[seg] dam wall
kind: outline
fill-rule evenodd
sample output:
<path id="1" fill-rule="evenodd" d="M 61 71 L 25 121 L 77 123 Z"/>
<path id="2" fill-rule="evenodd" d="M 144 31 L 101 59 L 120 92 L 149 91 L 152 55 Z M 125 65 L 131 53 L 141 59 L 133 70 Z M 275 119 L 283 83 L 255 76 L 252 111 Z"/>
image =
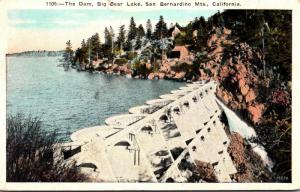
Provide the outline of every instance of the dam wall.
<path id="1" fill-rule="evenodd" d="M 96 181 L 111 182 L 206 182 L 203 178 L 198 164 L 204 163 L 208 163 L 212 165 L 217 182 L 232 182 L 230 175 L 236 173 L 237 171 L 227 151 L 229 140 L 224 128 L 224 124 L 220 120 L 220 116 L 222 111 L 217 103 L 215 95 L 217 84 L 214 82 L 195 82 L 163 95 L 158 99 L 147 100 L 144 105 L 131 108 L 128 114 L 119 115 L 110 117 L 105 121 L 106 125 L 81 129 L 71 135 L 72 142 L 84 142 L 81 151 L 68 159 L 75 160 L 81 168 L 82 172 L 87 174 Z M 91 164 L 97 169 L 80 165 L 88 165 Z"/>

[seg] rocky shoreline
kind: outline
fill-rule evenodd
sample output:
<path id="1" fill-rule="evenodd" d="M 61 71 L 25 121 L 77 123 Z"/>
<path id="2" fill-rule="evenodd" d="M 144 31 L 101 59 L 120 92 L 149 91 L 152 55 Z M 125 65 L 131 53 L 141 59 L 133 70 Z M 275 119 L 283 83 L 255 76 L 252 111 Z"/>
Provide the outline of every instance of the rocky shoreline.
<path id="1" fill-rule="evenodd" d="M 275 84 L 280 82 L 279 76 L 271 76 L 265 77 L 263 69 L 263 54 L 260 49 L 252 47 L 245 42 L 241 42 L 238 37 L 234 36 L 231 30 L 224 28 L 217 28 L 207 41 L 206 51 L 204 51 L 200 60 L 196 60 L 193 54 L 188 58 L 193 60 L 189 63 L 178 59 L 164 59 L 159 68 L 153 72 L 153 66 L 148 62 L 143 63 L 146 73 L 138 73 L 131 69 L 129 62 L 122 65 L 112 64 L 105 67 L 93 66 L 92 71 L 99 71 L 109 74 L 124 75 L 129 78 L 154 80 L 155 79 L 164 79 L 189 82 L 198 81 L 214 81 L 218 82 L 218 86 L 216 94 L 219 99 L 239 116 L 255 129 L 258 134 L 257 142 L 273 142 L 264 136 L 266 127 L 279 126 L 289 126 L 291 119 L 276 119 L 273 113 L 279 113 L 279 109 L 290 104 L 291 96 L 291 82 L 281 82 L 279 86 Z M 269 147 L 265 145 L 268 151 L 272 154 Z M 270 71 L 267 73 L 274 73 L 277 71 Z M 279 124 L 273 125 L 277 120 Z"/>
<path id="2" fill-rule="evenodd" d="M 96 68 L 96 69 L 89 70 L 87 71 L 93 72 L 97 72 L 106 74 L 121 75 L 128 77 L 128 78 L 141 79 L 157 80 L 161 79 L 178 81 L 183 82 L 195 82 L 199 80 L 197 79 L 189 79 L 185 77 L 186 73 L 184 72 L 178 72 L 172 71 L 170 68 L 170 64 L 166 63 L 162 65 L 164 66 L 163 67 L 168 70 L 161 70 L 157 72 L 151 72 L 147 75 L 134 74 L 134 73 L 130 68 L 129 64 L 122 65 L 112 64 L 111 63 L 109 67 Z M 148 64 L 148 68 L 150 71 L 150 64 Z"/>
<path id="3" fill-rule="evenodd" d="M 219 30 L 208 39 L 207 44 L 208 53 L 202 58 L 209 61 L 203 63 L 200 59 L 200 68 L 195 73 L 199 75 L 190 76 L 191 70 L 187 71 L 174 71 L 173 66 L 183 61 L 172 59 L 167 59 L 163 61 L 160 68 L 156 71 L 151 71 L 151 63 L 145 63 L 145 67 L 149 72 L 145 74 L 137 74 L 134 70 L 133 71 L 128 63 L 121 65 L 113 64 L 109 64 L 100 67 L 99 65 L 93 64 L 90 71 L 99 71 L 107 74 L 124 75 L 127 77 L 137 79 L 147 79 L 151 80 L 156 79 L 164 79 L 189 82 L 204 80 L 208 81 L 213 80 L 219 83 L 219 86 L 217 90 L 217 96 L 227 105 L 233 110 L 241 114 L 246 121 L 254 125 L 259 122 L 266 107 L 259 97 L 261 87 L 268 88 L 270 80 L 257 75 L 262 73 L 262 71 L 254 71 L 253 66 L 261 65 L 262 53 L 258 50 L 252 48 L 246 43 L 239 43 L 236 39 L 231 36 L 231 30 L 224 28 L 223 30 Z"/>

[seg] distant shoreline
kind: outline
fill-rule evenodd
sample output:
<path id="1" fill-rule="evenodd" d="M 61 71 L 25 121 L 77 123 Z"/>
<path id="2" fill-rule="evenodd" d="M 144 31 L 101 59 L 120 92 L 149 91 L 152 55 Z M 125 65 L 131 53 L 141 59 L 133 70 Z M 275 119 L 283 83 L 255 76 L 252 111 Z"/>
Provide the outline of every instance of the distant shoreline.
<path id="1" fill-rule="evenodd" d="M 48 56 L 53 57 L 62 56 L 62 55 L 64 51 L 63 50 L 53 51 L 39 50 L 37 51 L 26 51 L 14 53 L 8 53 L 7 52 L 6 57 L 18 56 L 17 57 L 21 56 L 34 57 L 38 56 L 39 57 Z"/>

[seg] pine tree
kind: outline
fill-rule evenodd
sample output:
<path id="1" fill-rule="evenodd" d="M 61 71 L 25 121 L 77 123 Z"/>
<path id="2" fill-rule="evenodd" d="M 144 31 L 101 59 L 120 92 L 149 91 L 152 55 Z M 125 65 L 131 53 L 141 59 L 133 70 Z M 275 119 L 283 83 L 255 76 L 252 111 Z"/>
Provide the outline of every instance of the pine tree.
<path id="1" fill-rule="evenodd" d="M 81 48 L 85 48 L 86 47 L 86 43 L 84 39 L 83 39 L 81 43 Z"/>
<path id="2" fill-rule="evenodd" d="M 101 49 L 101 45 L 100 38 L 98 33 L 95 33 L 90 39 L 90 50 L 91 58 L 94 59 L 99 58 L 100 55 L 102 50 Z"/>
<path id="3" fill-rule="evenodd" d="M 69 39 L 66 43 L 66 47 L 64 52 L 62 61 L 61 61 L 63 65 L 63 67 L 68 68 L 69 68 L 69 67 L 73 62 L 73 52 L 71 42 Z"/>
<path id="4" fill-rule="evenodd" d="M 141 35 L 139 33 L 136 38 L 135 49 L 137 50 L 141 48 L 142 43 L 141 39 Z"/>
<path id="5" fill-rule="evenodd" d="M 81 45 L 81 51 L 82 55 L 81 56 L 81 62 L 87 62 L 88 58 L 88 50 L 89 48 L 84 39 L 83 38 Z"/>
<path id="6" fill-rule="evenodd" d="M 150 19 L 148 19 L 146 25 L 146 37 L 149 39 L 151 39 L 152 33 L 152 25 Z"/>
<path id="7" fill-rule="evenodd" d="M 104 32 L 105 40 L 105 44 L 103 46 L 103 54 L 104 56 L 110 58 L 108 59 L 112 59 L 113 57 L 113 44 L 114 32 L 111 26 L 110 28 L 111 29 L 105 28 Z"/>
<path id="8" fill-rule="evenodd" d="M 133 49 L 132 45 L 131 41 L 130 41 L 127 39 L 124 44 L 124 51 L 132 51 L 132 47 Z"/>
<path id="9" fill-rule="evenodd" d="M 83 64 L 88 62 L 88 47 L 84 39 L 83 39 L 81 43 L 81 47 L 76 50 L 75 52 L 75 56 L 74 61 L 75 61 L 77 66 L 75 67 L 80 67 L 77 65 L 83 65 Z"/>
<path id="10" fill-rule="evenodd" d="M 115 36 L 113 28 L 110 26 L 110 30 L 109 31 L 112 38 L 112 41 L 114 41 L 114 38 Z"/>
<path id="11" fill-rule="evenodd" d="M 114 40 L 115 36 L 113 28 L 110 26 L 110 30 L 109 31 L 111 38 L 111 53 L 110 58 L 113 58 L 114 56 Z"/>
<path id="12" fill-rule="evenodd" d="M 143 37 L 145 36 L 145 32 L 143 27 L 141 23 L 138 28 L 137 33 L 138 36 Z"/>
<path id="13" fill-rule="evenodd" d="M 200 26 L 201 28 L 206 29 L 206 22 L 204 17 L 202 15 L 199 20 Z"/>
<path id="14" fill-rule="evenodd" d="M 92 51 L 93 47 L 92 49 L 91 37 L 87 39 L 86 45 L 87 49 L 86 47 L 87 53 L 87 66 L 88 68 L 92 60 Z"/>
<path id="15" fill-rule="evenodd" d="M 104 40 L 103 51 L 103 55 L 106 57 L 110 57 L 112 44 L 112 37 L 110 32 L 107 27 L 105 27 L 104 32 Z"/>
<path id="16" fill-rule="evenodd" d="M 129 28 L 128 33 L 128 39 L 129 41 L 135 39 L 137 34 L 137 31 L 136 24 L 133 17 L 131 17 Z"/>
<path id="17" fill-rule="evenodd" d="M 163 16 L 160 16 L 160 18 L 157 24 L 156 23 L 156 27 L 154 33 L 154 37 L 155 39 L 159 39 L 167 37 L 168 30 L 167 29 L 167 25 L 164 21 L 164 20 Z"/>
<path id="18" fill-rule="evenodd" d="M 106 26 L 104 32 L 105 40 L 105 44 L 107 47 L 111 47 L 112 45 L 112 37 L 110 32 Z"/>
<path id="19" fill-rule="evenodd" d="M 119 31 L 119 33 L 116 44 L 117 44 L 117 48 L 120 49 L 122 49 L 124 47 L 125 39 L 125 25 L 121 25 L 123 26 L 120 26 Z"/>

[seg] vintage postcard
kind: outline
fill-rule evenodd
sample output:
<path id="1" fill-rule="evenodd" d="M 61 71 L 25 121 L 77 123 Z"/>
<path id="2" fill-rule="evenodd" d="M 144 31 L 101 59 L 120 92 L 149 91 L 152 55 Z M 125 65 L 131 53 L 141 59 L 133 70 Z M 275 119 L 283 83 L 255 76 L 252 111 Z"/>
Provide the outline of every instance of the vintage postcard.
<path id="1" fill-rule="evenodd" d="M 231 1 L 127 0 L 66 0 L 15 0 L 9 1 L 1 0 L 1 7 L 1 73 L 1 163 L 2 169 L 0 190 L 154 190 L 253 189 L 269 189 L 286 190 L 299 189 L 299 161 L 296 157 L 299 150 L 299 108 L 299 92 L 294 85 L 298 78 L 299 45 L 295 42 L 299 41 L 299 1 Z"/>

